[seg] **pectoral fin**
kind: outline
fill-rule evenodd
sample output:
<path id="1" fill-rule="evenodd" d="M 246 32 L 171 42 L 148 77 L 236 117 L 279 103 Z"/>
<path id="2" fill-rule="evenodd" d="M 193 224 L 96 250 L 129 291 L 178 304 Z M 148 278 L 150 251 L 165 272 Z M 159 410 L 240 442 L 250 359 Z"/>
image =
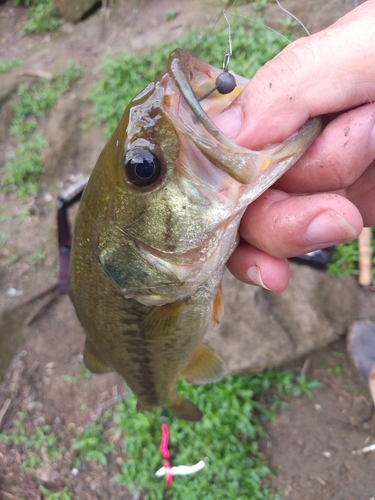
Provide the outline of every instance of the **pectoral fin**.
<path id="1" fill-rule="evenodd" d="M 144 319 L 140 327 L 140 336 L 150 339 L 156 339 L 167 335 L 174 330 L 180 316 L 182 308 L 184 307 L 184 301 L 153 307 Z"/>
<path id="2" fill-rule="evenodd" d="M 104 363 L 100 360 L 95 347 L 88 337 L 86 337 L 85 347 L 83 355 L 84 361 L 85 366 L 93 373 L 100 374 L 107 373 L 113 371 L 113 369 Z"/>
<path id="3" fill-rule="evenodd" d="M 222 285 L 220 284 L 215 297 L 214 299 L 212 315 L 212 319 L 215 324 L 220 324 L 222 320 L 223 316 L 224 309 L 223 298 Z"/>
<path id="4" fill-rule="evenodd" d="M 183 371 L 181 375 L 186 381 L 193 384 L 208 383 L 212 383 L 217 381 L 224 377 L 226 373 L 224 361 L 208 347 L 203 344 L 201 344 L 194 353 L 192 358 L 187 366 Z"/>

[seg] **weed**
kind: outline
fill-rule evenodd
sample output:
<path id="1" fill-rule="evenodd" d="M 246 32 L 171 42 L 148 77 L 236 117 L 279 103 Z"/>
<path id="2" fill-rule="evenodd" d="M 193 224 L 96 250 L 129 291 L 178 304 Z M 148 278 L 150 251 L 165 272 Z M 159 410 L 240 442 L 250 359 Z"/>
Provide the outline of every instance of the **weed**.
<path id="1" fill-rule="evenodd" d="M 18 101 L 14 109 L 15 114 L 12 125 L 11 133 L 19 138 L 24 139 L 36 128 L 36 117 L 44 114 L 46 110 L 55 104 L 61 96 L 69 90 L 73 82 L 80 78 L 83 69 L 78 65 L 74 63 L 68 63 L 64 70 L 60 73 L 55 75 L 50 79 L 44 79 L 30 85 L 21 85 L 17 92 Z"/>
<path id="2" fill-rule="evenodd" d="M 46 255 L 44 245 L 41 245 L 34 250 L 29 257 L 29 261 L 31 270 L 33 271 L 41 264 L 45 261 L 46 257 Z"/>
<path id="3" fill-rule="evenodd" d="M 75 384 L 81 380 L 87 381 L 91 378 L 91 373 L 84 365 L 79 372 L 79 376 L 72 375 L 70 374 L 66 374 L 62 375 L 62 379 L 67 382 L 70 383 Z"/>
<path id="4" fill-rule="evenodd" d="M 23 459 L 21 465 L 22 470 L 28 471 L 43 464 L 42 456 L 47 456 L 52 462 L 56 460 L 61 453 L 65 451 L 65 448 L 57 445 L 56 436 L 51 430 L 51 426 L 47 425 L 39 427 L 35 427 L 34 432 L 27 436 L 24 421 L 28 416 L 28 412 L 17 412 L 17 418 L 13 423 L 13 430 L 7 433 L 0 433 L 0 441 L 5 443 L 18 444 L 22 445 L 23 451 Z"/>
<path id="5" fill-rule="evenodd" d="M 64 486 L 63 490 L 58 491 L 54 492 L 48 489 L 42 485 L 39 485 L 39 488 L 45 500 L 70 500 L 74 498 L 73 494 L 69 492 L 68 488 Z"/>
<path id="6" fill-rule="evenodd" d="M 281 396 L 297 393 L 301 394 L 309 391 L 312 385 L 302 378 L 294 382 L 292 372 L 278 372 L 269 370 L 261 374 L 225 378 L 222 382 L 212 385 L 190 386 L 180 381 L 178 385 L 178 392 L 196 403 L 205 412 L 202 421 L 192 424 L 174 418 L 170 425 L 170 447 L 173 464 L 193 464 L 204 458 L 206 465 L 204 470 L 193 476 L 176 478 L 173 487 L 174 497 L 189 500 L 200 498 L 208 500 L 245 499 L 261 500 L 274 498 L 263 481 L 272 474 L 259 449 L 257 440 L 265 437 L 264 422 L 274 417 L 275 411 L 281 404 Z M 160 498 L 164 487 L 163 481 L 155 479 L 154 472 L 163 465 L 158 448 L 160 436 L 160 423 L 155 413 L 136 413 L 135 397 L 129 396 L 117 403 L 114 419 L 119 431 L 125 434 L 123 445 L 124 451 L 128 458 L 116 480 L 127 487 L 134 494 L 143 494 L 142 498 L 151 500 Z"/>
<path id="7" fill-rule="evenodd" d="M 326 368 L 327 373 L 331 375 L 339 375 L 343 373 L 343 368 L 341 364 L 337 364 L 333 366 L 331 366 Z"/>
<path id="8" fill-rule="evenodd" d="M 291 390 L 293 396 L 298 397 L 304 395 L 311 399 L 313 396 L 312 389 L 318 388 L 320 384 L 318 380 L 308 380 L 305 374 L 301 374 L 296 377 L 295 383 L 296 382 L 295 386 Z"/>
<path id="9" fill-rule="evenodd" d="M 10 236 L 9 234 L 3 231 L 0 231 L 0 244 L 1 246 L 5 246 L 5 245 L 8 240 Z"/>
<path id="10" fill-rule="evenodd" d="M 353 241 L 345 243 L 337 246 L 335 252 L 332 257 L 329 263 L 327 270 L 327 274 L 335 275 L 343 277 L 349 275 L 358 274 L 358 240 Z"/>
<path id="11" fill-rule="evenodd" d="M 179 12 L 174 9 L 168 9 L 163 12 L 163 16 L 165 20 L 165 21 L 169 21 L 174 19 L 177 15 L 178 13 Z"/>
<path id="12" fill-rule="evenodd" d="M 0 61 L 0 73 L 3 73 L 23 63 L 23 61 L 18 59 L 8 59 Z"/>
<path id="13" fill-rule="evenodd" d="M 88 381 L 90 378 L 92 373 L 84 366 L 80 369 L 79 374 L 79 375 L 83 380 Z"/>
<path id="14" fill-rule="evenodd" d="M 75 457 L 74 461 L 74 465 L 78 470 L 81 466 L 81 460 L 96 462 L 106 465 L 107 463 L 107 455 L 114 449 L 107 441 L 103 434 L 104 430 L 104 426 L 103 422 L 109 419 L 112 412 L 108 411 L 102 416 L 100 421 L 95 421 L 85 428 L 81 434 L 77 436 L 72 446 Z"/>
<path id="15" fill-rule="evenodd" d="M 63 71 L 49 80 L 45 79 L 29 85 L 21 85 L 16 92 L 17 102 L 14 108 L 14 117 L 12 121 L 11 134 L 19 140 L 20 144 L 15 148 L 13 156 L 5 158 L 5 174 L 3 178 L 3 184 L 6 189 L 12 188 L 20 198 L 30 195 L 36 195 L 38 191 L 37 179 L 43 170 L 43 166 L 40 156 L 42 150 L 47 144 L 44 138 L 39 134 L 35 132 L 38 117 L 44 114 L 49 108 L 55 104 L 62 95 L 68 91 L 73 82 L 81 76 L 82 70 L 77 64 L 69 63 Z"/>
<path id="16" fill-rule="evenodd" d="M 346 359 L 347 357 L 346 353 L 341 352 L 337 351 L 333 351 L 333 356 L 337 357 L 341 359 Z"/>
<path id="17" fill-rule="evenodd" d="M 62 380 L 69 383 L 74 384 L 76 384 L 79 380 L 79 378 L 73 375 L 69 374 L 66 374 L 62 375 Z"/>
<path id="18" fill-rule="evenodd" d="M 16 6 L 22 6 L 29 7 L 38 4 L 39 0 L 13 0 L 13 1 Z"/>
<path id="19" fill-rule="evenodd" d="M 29 195 L 36 195 L 38 190 L 37 180 L 40 174 L 43 170 L 42 163 L 40 156 L 41 151 L 47 144 L 46 140 L 39 134 L 34 134 L 28 140 L 16 147 L 14 153 L 14 157 L 6 159 L 5 168 L 5 174 L 3 181 L 3 186 L 14 186 L 17 197 L 25 197 Z"/>
<path id="20" fill-rule="evenodd" d="M 337 245 L 335 252 L 332 257 L 327 269 L 328 274 L 340 276 L 341 277 L 349 275 L 358 275 L 358 263 L 359 257 L 358 240 L 357 240 Z M 372 227 L 372 282 L 375 283 L 375 227 Z"/>
<path id="21" fill-rule="evenodd" d="M 43 33 L 54 30 L 58 26 L 61 24 L 61 19 L 58 18 L 55 6 L 52 0 L 14 0 L 16 5 L 22 5 L 29 7 L 28 12 L 28 20 L 23 29 L 23 34 L 32 33 Z"/>

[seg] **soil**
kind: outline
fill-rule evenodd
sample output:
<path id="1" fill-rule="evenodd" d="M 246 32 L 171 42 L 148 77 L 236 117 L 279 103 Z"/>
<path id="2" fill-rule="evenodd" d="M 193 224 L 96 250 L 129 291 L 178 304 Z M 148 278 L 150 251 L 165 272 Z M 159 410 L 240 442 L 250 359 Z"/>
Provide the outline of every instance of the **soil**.
<path id="1" fill-rule="evenodd" d="M 22 325 L 33 306 L 22 302 L 30 294 L 54 282 L 57 270 L 55 198 L 62 188 L 91 170 L 104 144 L 101 128 L 88 126 L 83 134 L 75 124 L 69 124 L 81 141 L 73 145 L 71 156 L 60 155 L 54 166 L 42 176 L 39 195 L 36 199 L 19 200 L 12 194 L 0 193 L 0 234 L 6 244 L 0 240 L 0 367 L 4 377 L 0 390 L 0 431 L 11 428 L 18 412 L 28 410 L 29 416 L 25 422 L 26 432 L 37 426 L 50 425 L 61 446 L 68 448 L 75 433 L 100 417 L 125 392 L 122 380 L 114 374 L 86 378 L 81 375 L 84 336 L 68 297 L 62 294 L 29 328 Z M 312 399 L 304 397 L 288 400 L 289 407 L 279 412 L 275 422 L 267 427 L 269 439 L 262 444 L 266 456 L 275 473 L 272 488 L 286 499 L 370 500 L 375 497 L 375 453 L 357 454 L 353 452 L 375 441 L 375 421 L 362 422 L 371 412 L 370 397 L 360 383 L 345 355 L 345 341 L 341 339 L 333 345 L 294 363 L 295 370 L 303 370 L 321 382 Z M 110 48 L 112 53 L 150 49 L 165 36 L 176 39 L 189 27 L 220 18 L 220 0 L 181 2 L 170 0 L 121 0 L 110 10 L 97 11 L 79 24 L 64 23 L 53 34 L 21 36 L 27 16 L 26 10 L 8 1 L 0 4 L 0 59 L 19 58 L 27 62 L 0 80 L 0 102 L 15 89 L 14 84 L 38 78 L 38 71 L 56 72 L 72 59 L 85 67 L 84 77 L 59 104 L 60 113 L 54 110 L 37 124 L 47 134 L 51 122 L 69 114 L 69 106 L 79 107 L 82 121 L 87 121 L 89 107 L 85 99 L 104 49 Z M 0 499 L 43 499 L 39 484 L 57 492 L 66 487 L 80 499 L 135 499 L 112 479 L 125 460 L 119 445 L 111 455 L 107 465 L 84 463 L 79 472 L 71 466 L 70 452 L 62 450 L 55 461 L 43 455 L 43 462 L 29 472 L 22 471 L 25 450 L 22 445 L 10 446 L 0 442 Z M 352 2 L 299 2 L 290 0 L 283 3 L 315 30 L 329 24 L 352 8 Z M 12 106 L 5 104 L 1 113 L 0 138 L 5 143 L 0 155 L 0 169 L 5 155 L 12 147 L 12 139 L 7 132 Z M 105 423 L 105 434 L 115 446 L 121 438 Z M 274 23 L 280 12 L 273 7 L 267 10 L 267 22 Z M 174 8 L 179 14 L 171 21 L 164 20 L 163 11 Z M 366 295 L 362 298 L 369 309 L 375 302 Z M 45 151 L 47 159 L 58 153 Z M 319 12 L 317 3 L 326 7 Z"/>

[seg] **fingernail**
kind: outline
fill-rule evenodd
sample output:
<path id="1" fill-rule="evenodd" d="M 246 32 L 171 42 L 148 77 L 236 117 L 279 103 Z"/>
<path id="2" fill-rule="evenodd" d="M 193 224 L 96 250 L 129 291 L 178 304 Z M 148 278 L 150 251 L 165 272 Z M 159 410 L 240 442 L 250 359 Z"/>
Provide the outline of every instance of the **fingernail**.
<path id="1" fill-rule="evenodd" d="M 271 290 L 267 287 L 266 287 L 261 276 L 260 270 L 258 266 L 254 265 L 247 270 L 247 276 L 250 282 L 255 285 L 259 286 L 267 290 Z"/>
<path id="2" fill-rule="evenodd" d="M 305 235 L 306 239 L 311 243 L 320 245 L 322 244 L 331 245 L 354 239 L 358 236 L 357 230 L 340 215 L 334 211 L 330 210 L 319 215 L 312 220 L 307 228 Z"/>
<path id="3" fill-rule="evenodd" d="M 242 115 L 241 111 L 238 107 L 234 106 L 229 108 L 219 115 L 212 120 L 218 128 L 229 138 L 235 138 L 239 133 L 241 129 L 242 123 Z"/>

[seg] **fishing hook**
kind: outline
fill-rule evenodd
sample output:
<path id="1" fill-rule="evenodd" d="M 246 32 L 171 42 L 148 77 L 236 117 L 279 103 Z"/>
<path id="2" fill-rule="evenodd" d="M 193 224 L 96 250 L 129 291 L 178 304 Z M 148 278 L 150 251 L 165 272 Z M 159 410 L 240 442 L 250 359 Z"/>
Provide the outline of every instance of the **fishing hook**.
<path id="1" fill-rule="evenodd" d="M 216 78 L 215 85 L 211 90 L 197 100 L 200 102 L 217 90 L 220 94 L 224 95 L 232 92 L 236 86 L 236 81 L 234 75 L 231 73 L 229 73 L 229 67 L 230 59 L 232 55 L 232 50 L 231 29 L 229 21 L 226 14 L 225 9 L 223 9 L 223 14 L 226 20 L 228 27 L 228 37 L 226 49 L 224 53 L 224 57 L 222 67 L 222 73 Z"/>

